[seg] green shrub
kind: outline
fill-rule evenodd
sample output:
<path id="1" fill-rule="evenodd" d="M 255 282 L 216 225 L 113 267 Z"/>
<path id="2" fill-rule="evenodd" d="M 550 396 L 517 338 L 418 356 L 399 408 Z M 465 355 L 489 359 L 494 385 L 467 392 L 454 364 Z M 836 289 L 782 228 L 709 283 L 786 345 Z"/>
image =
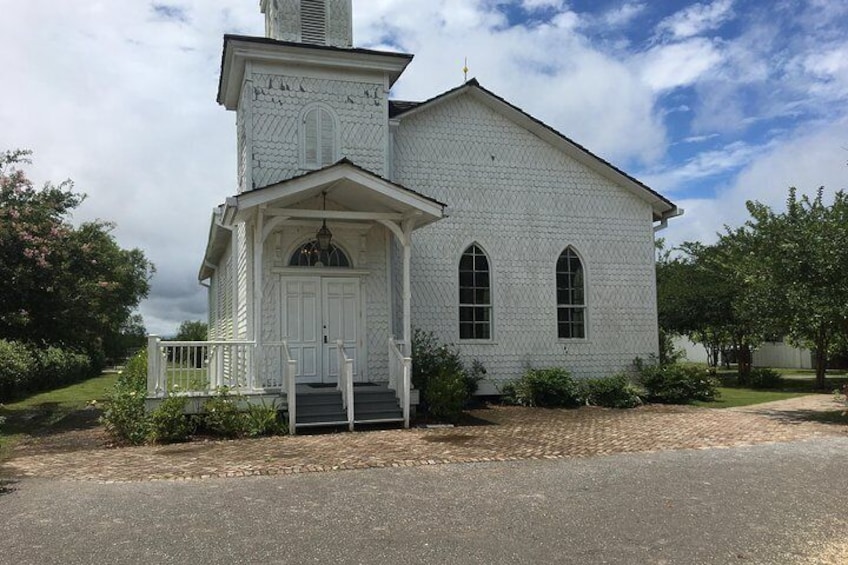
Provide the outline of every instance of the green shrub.
<path id="1" fill-rule="evenodd" d="M 646 392 L 646 400 L 650 402 L 670 404 L 683 404 L 695 401 L 712 401 L 718 397 L 718 381 L 705 369 L 696 365 L 678 364 L 661 365 L 643 365 L 639 366 L 640 374 L 640 381 Z"/>
<path id="2" fill-rule="evenodd" d="M 201 419 L 201 424 L 205 432 L 213 435 L 226 438 L 255 437 L 284 434 L 288 431 L 286 424 L 280 420 L 279 413 L 275 402 L 269 406 L 263 403 L 258 405 L 247 403 L 243 408 L 241 396 L 231 394 L 229 387 L 222 387 L 217 390 L 217 395 L 209 399 L 204 405 L 204 413 Z"/>
<path id="3" fill-rule="evenodd" d="M 424 397 L 428 410 L 428 415 L 438 422 L 457 423 L 460 418 L 463 408 L 468 398 L 468 384 L 462 372 L 444 370 L 428 379 L 428 385 L 424 393 Z"/>
<path id="4" fill-rule="evenodd" d="M 95 373 L 92 361 L 88 355 L 72 350 L 50 346 L 37 352 L 38 375 L 32 384 L 32 390 L 54 388 L 78 382 L 90 377 Z"/>
<path id="5" fill-rule="evenodd" d="M 205 402 L 204 407 L 204 413 L 202 419 L 202 426 L 207 433 L 226 438 L 236 438 L 245 435 L 245 419 L 239 407 L 239 397 L 231 394 L 229 388 L 225 386 L 219 388 L 216 395 Z"/>
<path id="6" fill-rule="evenodd" d="M 412 340 L 412 385 L 420 391 L 422 401 L 419 407 L 422 412 L 433 415 L 453 413 L 454 394 L 445 392 L 453 389 L 453 379 L 459 379 L 462 383 L 464 391 L 462 402 L 463 407 L 478 389 L 479 383 L 485 376 L 486 370 L 480 361 L 474 360 L 470 367 L 466 367 L 461 358 L 458 347 L 441 343 L 433 333 L 415 329 Z M 435 413 L 429 403 L 429 398 L 446 400 L 447 405 L 434 407 Z M 428 389 L 433 383 L 440 388 L 428 395 Z M 437 419 L 443 419 L 442 415 Z"/>
<path id="7" fill-rule="evenodd" d="M 597 406 L 612 408 L 632 408 L 642 404 L 638 389 L 627 374 L 620 373 L 609 377 L 581 380 L 578 385 L 580 398 L 587 404 Z"/>
<path id="8" fill-rule="evenodd" d="M 249 404 L 243 415 L 245 421 L 244 428 L 244 432 L 247 437 L 255 437 L 281 435 L 288 433 L 288 426 L 280 418 L 280 414 L 275 402 L 268 406 L 263 403 L 261 404 Z"/>
<path id="9" fill-rule="evenodd" d="M 783 378 L 778 372 L 768 368 L 753 368 L 750 372 L 748 380 L 750 387 L 757 389 L 771 389 L 780 388 L 783 384 Z"/>
<path id="10" fill-rule="evenodd" d="M 35 357 L 31 349 L 20 342 L 0 340 L 0 401 L 11 399 L 27 388 L 37 371 L 37 365 Z"/>
<path id="11" fill-rule="evenodd" d="M 523 406 L 538 407 L 577 407 L 580 402 L 578 387 L 567 370 L 560 368 L 547 368 L 543 369 L 530 369 L 519 379 L 504 386 L 502 390 L 503 397 L 506 402 Z"/>
<path id="12" fill-rule="evenodd" d="M 185 414 L 185 409 L 189 399 L 184 396 L 168 396 L 159 405 L 150 415 L 149 433 L 152 440 L 161 443 L 177 443 L 187 441 L 195 431 L 196 425 L 193 417 Z"/>
<path id="13" fill-rule="evenodd" d="M 108 433 L 120 443 L 135 445 L 144 444 L 150 433 L 150 417 L 145 411 L 145 404 L 147 373 L 147 352 L 143 350 L 129 360 L 124 370 L 119 375 L 114 388 L 107 396 L 106 403 L 107 407 L 101 419 Z"/>
<path id="14" fill-rule="evenodd" d="M 54 346 L 38 348 L 19 342 L 0 340 L 0 400 L 10 400 L 25 393 L 56 388 L 84 380 L 95 373 L 91 360 L 87 354 Z"/>

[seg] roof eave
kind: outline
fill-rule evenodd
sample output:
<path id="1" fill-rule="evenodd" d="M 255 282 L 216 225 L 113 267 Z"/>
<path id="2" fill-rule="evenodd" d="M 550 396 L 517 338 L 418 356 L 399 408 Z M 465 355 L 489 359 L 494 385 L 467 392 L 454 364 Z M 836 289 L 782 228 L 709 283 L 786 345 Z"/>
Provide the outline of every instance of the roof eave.
<path id="1" fill-rule="evenodd" d="M 251 61 L 297 65 L 311 65 L 349 69 L 356 69 L 373 72 L 382 72 L 387 76 L 390 87 L 395 83 L 413 59 L 413 55 L 362 49 L 350 49 L 285 42 L 265 38 L 231 35 L 225 35 L 223 48 L 217 102 L 230 110 L 236 110 L 244 78 L 246 62 Z"/>

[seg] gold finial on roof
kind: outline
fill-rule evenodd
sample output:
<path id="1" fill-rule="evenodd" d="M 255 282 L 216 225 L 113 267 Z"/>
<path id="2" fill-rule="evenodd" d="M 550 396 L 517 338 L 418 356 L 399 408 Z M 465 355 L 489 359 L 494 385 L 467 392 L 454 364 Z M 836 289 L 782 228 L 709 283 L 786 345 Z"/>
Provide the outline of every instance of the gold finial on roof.
<path id="1" fill-rule="evenodd" d="M 464 77 L 464 82 L 467 82 L 468 78 L 467 79 L 469 70 L 468 65 L 468 60 L 466 56 L 463 69 Z"/>

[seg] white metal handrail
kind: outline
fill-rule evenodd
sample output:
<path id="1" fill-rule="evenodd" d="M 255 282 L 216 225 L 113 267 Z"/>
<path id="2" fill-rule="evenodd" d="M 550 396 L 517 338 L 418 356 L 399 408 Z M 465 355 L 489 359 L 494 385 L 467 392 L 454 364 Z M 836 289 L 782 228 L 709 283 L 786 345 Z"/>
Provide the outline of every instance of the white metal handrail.
<path id="1" fill-rule="evenodd" d="M 355 415 L 354 408 L 353 373 L 353 360 L 348 357 L 345 352 L 343 340 L 337 340 L 338 368 L 338 379 L 337 388 L 341 391 L 342 395 L 343 406 L 346 408 L 349 430 L 353 432 Z"/>
<path id="2" fill-rule="evenodd" d="M 412 366 L 412 359 L 403 355 L 400 348 L 405 344 L 396 341 L 390 337 L 388 346 L 389 352 L 389 388 L 394 391 L 403 411 L 404 427 L 409 429 L 410 423 L 410 398 Z"/>

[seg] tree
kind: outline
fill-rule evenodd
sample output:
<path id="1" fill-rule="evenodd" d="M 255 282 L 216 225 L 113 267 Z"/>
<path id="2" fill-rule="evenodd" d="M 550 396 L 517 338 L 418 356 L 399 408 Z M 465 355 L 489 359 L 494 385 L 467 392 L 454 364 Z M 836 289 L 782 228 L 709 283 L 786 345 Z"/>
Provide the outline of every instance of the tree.
<path id="1" fill-rule="evenodd" d="M 206 341 L 208 338 L 208 327 L 206 323 L 201 321 L 193 321 L 185 320 L 180 325 L 175 340 L 178 341 Z"/>
<path id="2" fill-rule="evenodd" d="M 70 180 L 57 185 L 49 183 L 37 190 L 19 167 L 29 163 L 29 151 L 0 152 L 0 337 L 34 343 L 54 344 L 83 349 L 91 353 L 102 351 L 103 343 L 122 331 L 141 299 L 147 296 L 154 268 L 139 249 L 123 250 L 112 236 L 113 225 L 103 221 L 88 222 L 76 227 L 69 222 L 70 213 L 84 201 L 85 195 L 74 192 Z"/>
<path id="3" fill-rule="evenodd" d="M 727 230 L 717 243 L 709 246 L 694 242 L 684 243 L 674 254 L 670 251 L 661 253 L 657 265 L 659 326 L 666 332 L 689 336 L 694 341 L 702 344 L 707 351 L 709 364 L 714 367 L 718 364 L 720 352 L 736 354 L 740 383 L 747 382 L 751 367 L 751 351 L 762 339 L 767 330 L 766 320 L 751 307 L 754 288 L 746 281 L 741 267 L 751 250 L 751 241 L 739 234 Z"/>
<path id="4" fill-rule="evenodd" d="M 836 346 L 840 346 L 848 332 L 848 196 L 842 191 L 836 193 L 830 207 L 823 202 L 823 187 L 812 200 L 806 195 L 798 199 L 796 188 L 790 188 L 785 212 L 778 214 L 759 202 L 748 202 L 748 208 L 751 218 L 741 231 L 756 242 L 756 253 L 751 256 L 747 271 L 748 279 L 759 289 L 760 309 L 766 315 L 777 321 L 793 344 L 812 348 L 815 352 L 816 386 L 824 389 L 828 356 Z"/>

